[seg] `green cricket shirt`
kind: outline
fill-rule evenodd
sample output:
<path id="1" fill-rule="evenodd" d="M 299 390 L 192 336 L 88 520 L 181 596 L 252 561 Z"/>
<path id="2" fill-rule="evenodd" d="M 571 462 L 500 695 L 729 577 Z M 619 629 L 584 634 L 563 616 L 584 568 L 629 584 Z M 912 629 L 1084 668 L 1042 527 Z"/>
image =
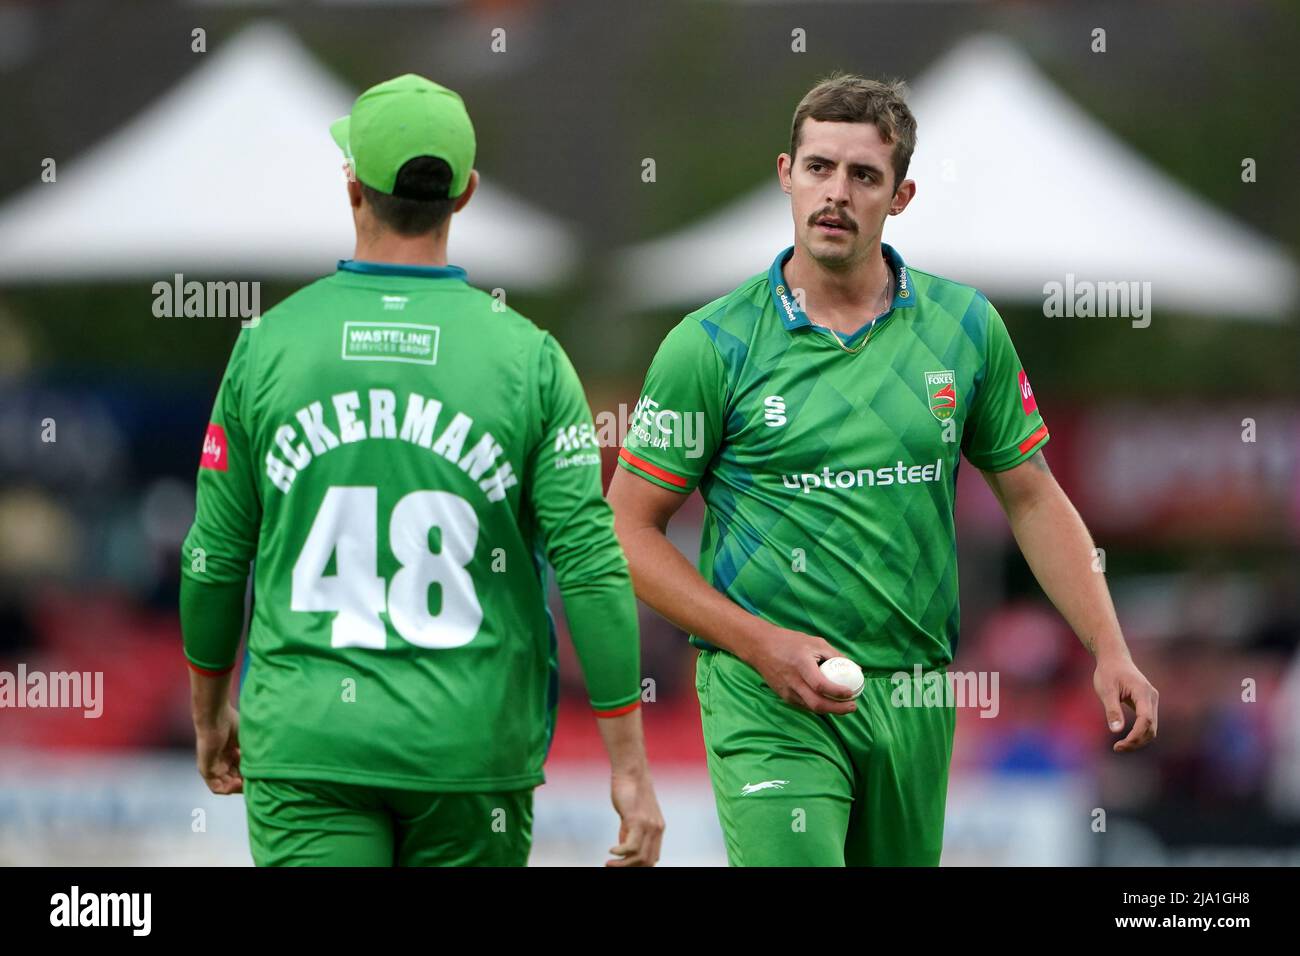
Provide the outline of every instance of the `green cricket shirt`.
<path id="1" fill-rule="evenodd" d="M 960 454 L 984 471 L 1002 471 L 1024 462 L 1048 441 L 1048 432 L 1001 316 L 977 289 L 908 267 L 895 249 L 882 245 L 897 288 L 889 312 L 843 341 L 851 354 L 801 310 L 781 271 L 794 249 L 783 250 L 768 270 L 688 316 L 668 334 L 652 362 L 618 464 L 654 484 L 686 494 L 698 487 L 707 506 L 699 568 L 706 581 L 741 606 L 774 624 L 823 637 L 864 667 L 893 670 L 949 664 L 958 642 L 959 618 L 954 503 Z"/>
<path id="2" fill-rule="evenodd" d="M 253 561 L 254 601 L 248 641 L 248 666 L 240 697 L 242 768 L 247 777 L 307 779 L 448 791 L 503 790 L 538 785 L 553 728 L 558 684 L 554 633 L 546 605 L 547 561 L 554 568 L 594 709 L 609 716 L 639 702 L 638 630 L 630 579 L 602 490 L 599 447 L 583 389 L 567 357 L 551 335 L 469 283 L 459 268 L 401 266 L 347 261 L 334 273 L 295 293 L 240 333 L 219 390 L 198 471 L 196 516 L 182 553 L 182 625 L 188 659 L 197 670 L 229 669 L 237 651 L 240 627 L 204 610 L 225 585 L 241 589 Z"/>

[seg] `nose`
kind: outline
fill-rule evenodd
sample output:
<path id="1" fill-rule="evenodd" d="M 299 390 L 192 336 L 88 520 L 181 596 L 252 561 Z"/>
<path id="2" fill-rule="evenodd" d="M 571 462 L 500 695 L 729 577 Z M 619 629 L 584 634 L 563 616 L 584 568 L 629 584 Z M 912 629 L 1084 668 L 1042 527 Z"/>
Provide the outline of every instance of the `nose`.
<path id="1" fill-rule="evenodd" d="M 847 204 L 850 195 L 849 184 L 849 175 L 846 167 L 841 167 L 826 182 L 826 203 L 839 207 Z"/>

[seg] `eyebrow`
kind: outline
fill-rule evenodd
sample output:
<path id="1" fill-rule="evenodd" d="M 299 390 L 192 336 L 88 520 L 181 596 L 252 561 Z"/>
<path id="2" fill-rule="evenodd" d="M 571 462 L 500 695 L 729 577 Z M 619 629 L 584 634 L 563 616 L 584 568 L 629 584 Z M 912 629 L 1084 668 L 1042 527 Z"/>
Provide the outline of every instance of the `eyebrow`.
<path id="1" fill-rule="evenodd" d="M 851 163 L 851 168 L 858 170 L 864 170 L 873 174 L 878 177 L 884 174 L 880 168 L 868 163 Z M 837 161 L 816 154 L 805 157 L 805 164 L 816 162 L 825 165 L 834 166 L 838 165 Z"/>

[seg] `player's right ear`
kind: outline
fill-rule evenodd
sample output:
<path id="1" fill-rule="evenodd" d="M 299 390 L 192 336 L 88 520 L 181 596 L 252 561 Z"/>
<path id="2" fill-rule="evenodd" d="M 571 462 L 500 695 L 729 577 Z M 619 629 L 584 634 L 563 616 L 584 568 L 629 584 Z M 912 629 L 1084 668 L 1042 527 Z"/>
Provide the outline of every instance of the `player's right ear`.
<path id="1" fill-rule="evenodd" d="M 777 159 L 777 164 L 778 178 L 782 189 L 785 193 L 790 194 L 792 189 L 791 176 L 793 161 L 791 155 L 784 153 L 780 153 Z"/>

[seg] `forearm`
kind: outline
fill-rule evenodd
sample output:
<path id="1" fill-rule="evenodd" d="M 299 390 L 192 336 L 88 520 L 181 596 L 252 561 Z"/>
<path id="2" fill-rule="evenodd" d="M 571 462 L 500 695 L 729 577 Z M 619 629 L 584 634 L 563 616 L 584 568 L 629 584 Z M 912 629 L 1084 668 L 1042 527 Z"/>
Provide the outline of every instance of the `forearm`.
<path id="1" fill-rule="evenodd" d="M 210 728 L 214 726 L 230 700 L 230 692 L 233 671 L 229 671 L 216 675 L 204 674 L 190 669 L 191 709 L 192 719 L 195 726 L 201 728 Z"/>
<path id="2" fill-rule="evenodd" d="M 636 601 L 624 556 L 611 535 L 608 547 L 566 554 L 560 574 L 560 588 L 572 639 L 614 777 L 638 777 L 648 773 L 640 710 L 640 648 Z"/>
<path id="3" fill-rule="evenodd" d="M 1087 649 L 1099 659 L 1113 655 L 1129 656 L 1104 575 L 1095 564 L 1094 542 L 1081 517 L 1062 490 L 1053 484 L 1051 490 L 1008 506 L 1007 513 L 1015 539 L 1041 587 Z"/>
<path id="4" fill-rule="evenodd" d="M 760 638 L 775 626 L 745 610 L 708 584 L 692 564 L 658 527 L 648 526 L 633 528 L 618 526 L 619 537 L 628 560 L 637 597 L 680 628 L 734 654 L 749 662 Z"/>
<path id="5" fill-rule="evenodd" d="M 634 777 L 648 773 L 648 762 L 644 743 L 641 710 L 638 708 L 618 716 L 601 718 L 597 722 L 605 748 L 609 757 L 612 776 Z"/>

